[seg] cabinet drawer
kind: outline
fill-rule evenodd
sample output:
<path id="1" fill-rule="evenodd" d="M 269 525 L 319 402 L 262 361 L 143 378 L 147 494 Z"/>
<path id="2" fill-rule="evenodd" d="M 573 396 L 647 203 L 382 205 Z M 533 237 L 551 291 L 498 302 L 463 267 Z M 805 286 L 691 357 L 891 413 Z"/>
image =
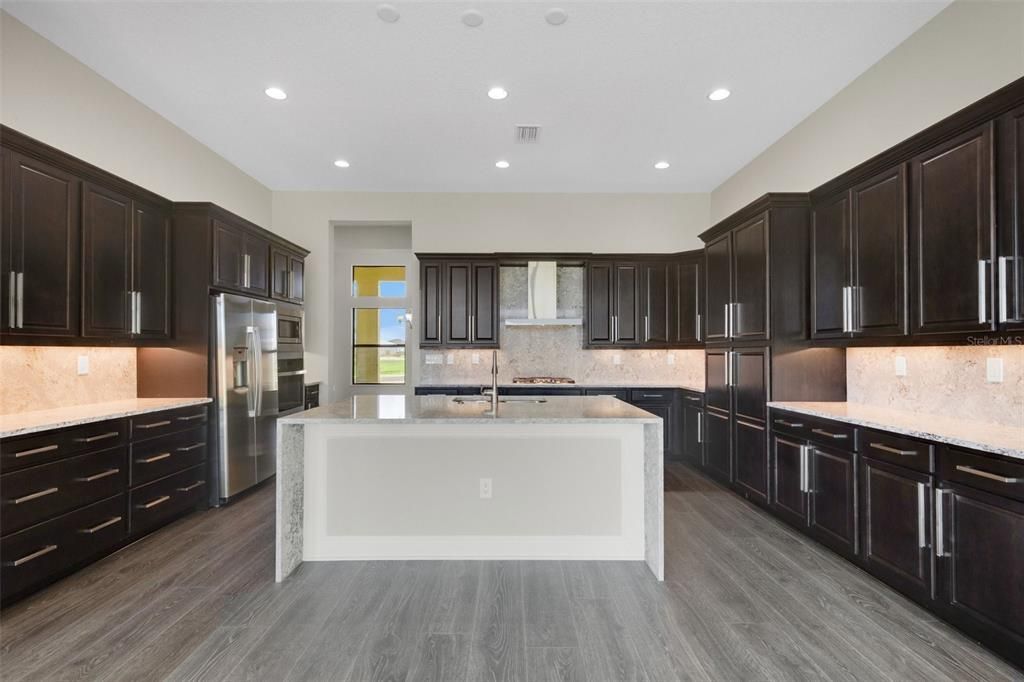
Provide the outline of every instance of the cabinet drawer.
<path id="1" fill-rule="evenodd" d="M 671 389 L 642 389 L 629 389 L 629 402 L 634 403 L 669 403 L 673 402 L 675 392 Z"/>
<path id="2" fill-rule="evenodd" d="M 129 492 L 130 508 L 130 533 L 134 536 L 147 532 L 163 524 L 183 512 L 198 506 L 206 497 L 206 465 L 200 465 L 172 475 L 135 489 Z"/>
<path id="3" fill-rule="evenodd" d="M 589 388 L 585 390 L 585 396 L 607 396 L 616 398 L 625 402 L 628 402 L 629 398 L 629 390 L 624 388 Z"/>
<path id="4" fill-rule="evenodd" d="M 852 452 L 856 446 L 856 427 L 850 424 L 824 419 L 809 417 L 802 417 L 805 427 L 805 437 L 810 441 Z"/>
<path id="5" fill-rule="evenodd" d="M 55 430 L 6 439 L 0 443 L 0 473 L 5 473 L 58 460 L 76 454 L 111 448 L 126 443 L 128 434 L 126 420 L 118 419 L 92 423 L 61 430 Z"/>
<path id="6" fill-rule="evenodd" d="M 806 419 L 804 415 L 779 411 L 773 409 L 771 412 L 771 427 L 773 432 L 799 439 L 805 439 L 810 430 L 810 421 Z"/>
<path id="7" fill-rule="evenodd" d="M 978 489 L 988 491 L 1007 498 L 1024 501 L 1024 463 L 1016 463 L 980 453 L 976 453 L 946 446 L 942 449 L 939 459 L 940 478 L 947 481 L 957 482 Z"/>
<path id="8" fill-rule="evenodd" d="M 108 552 L 124 540 L 127 534 L 127 520 L 124 495 L 121 494 L 5 537 L 0 543 L 0 554 L 3 558 L 0 576 L 3 597 L 19 594 L 43 584 L 85 560 Z"/>
<path id="9" fill-rule="evenodd" d="M 131 435 L 133 442 L 147 440 L 195 426 L 207 423 L 208 404 L 194 406 L 140 415 L 131 418 Z"/>
<path id="10" fill-rule="evenodd" d="M 885 461 L 919 471 L 930 473 L 934 472 L 934 446 L 926 442 L 886 432 L 865 429 L 860 432 L 859 450 L 862 455 Z"/>
<path id="11" fill-rule="evenodd" d="M 127 447 L 121 447 L 73 457 L 3 475 L 0 479 L 0 499 L 2 503 L 2 534 L 6 535 L 99 500 L 124 492 L 127 481 Z"/>
<path id="12" fill-rule="evenodd" d="M 693 407 L 702 407 L 704 403 L 704 397 L 702 393 L 691 391 L 684 391 L 681 391 L 682 400 L 684 405 L 689 405 Z"/>
<path id="13" fill-rule="evenodd" d="M 206 461 L 208 430 L 203 426 L 178 433 L 132 445 L 131 466 L 131 486 L 135 487 L 202 463 Z"/>

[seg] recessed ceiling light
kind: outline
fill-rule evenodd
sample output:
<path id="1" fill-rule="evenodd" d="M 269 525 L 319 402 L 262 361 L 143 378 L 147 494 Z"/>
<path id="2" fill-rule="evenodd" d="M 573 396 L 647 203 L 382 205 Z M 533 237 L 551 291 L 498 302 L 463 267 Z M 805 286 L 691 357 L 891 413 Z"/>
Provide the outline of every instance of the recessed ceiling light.
<path id="1" fill-rule="evenodd" d="M 661 170 L 668 169 L 670 166 L 669 162 L 665 161 L 659 161 L 654 164 L 655 169 Z"/>
<path id="2" fill-rule="evenodd" d="M 496 167 L 500 169 L 505 169 L 509 168 L 510 164 L 507 160 L 500 160 L 495 163 Z"/>
<path id="3" fill-rule="evenodd" d="M 346 160 L 342 159 L 338 159 L 334 161 L 334 166 L 341 168 L 346 168 L 350 167 L 350 163 Z"/>
<path id="4" fill-rule="evenodd" d="M 377 15 L 379 19 L 387 23 L 394 23 L 398 21 L 400 17 L 400 14 L 397 8 L 389 4 L 380 4 L 377 9 Z"/>
<path id="5" fill-rule="evenodd" d="M 485 21 L 482 13 L 475 9 L 471 9 L 464 12 L 461 17 L 462 23 L 468 27 L 474 28 L 480 26 Z"/>
<path id="6" fill-rule="evenodd" d="M 278 87 L 269 87 L 265 89 L 265 94 L 269 97 L 275 100 L 285 100 L 287 96 L 286 92 L 282 89 Z"/>
<path id="7" fill-rule="evenodd" d="M 708 99 L 712 101 L 720 101 L 728 98 L 731 94 L 730 90 L 723 88 L 719 88 L 714 90 L 708 94 Z"/>
<path id="8" fill-rule="evenodd" d="M 507 90 L 500 86 L 496 86 L 491 88 L 488 92 L 488 97 L 494 100 L 502 100 L 506 98 L 508 94 Z"/>
<path id="9" fill-rule="evenodd" d="M 561 8 L 551 8 L 545 15 L 545 19 L 551 26 L 558 26 L 564 23 L 567 19 L 567 12 Z"/>

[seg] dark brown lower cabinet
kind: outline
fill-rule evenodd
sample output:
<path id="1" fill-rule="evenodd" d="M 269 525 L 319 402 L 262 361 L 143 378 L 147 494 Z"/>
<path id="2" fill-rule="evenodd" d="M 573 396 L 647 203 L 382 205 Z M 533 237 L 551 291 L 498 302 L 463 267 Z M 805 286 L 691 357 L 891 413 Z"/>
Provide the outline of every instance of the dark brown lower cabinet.
<path id="1" fill-rule="evenodd" d="M 730 414 L 709 407 L 704 414 L 705 418 L 704 423 L 705 427 L 704 469 L 715 478 L 725 483 L 730 483 L 732 478 Z"/>
<path id="2" fill-rule="evenodd" d="M 682 410 L 682 436 L 683 440 L 682 451 L 683 460 L 692 466 L 700 467 L 702 465 L 704 436 L 704 411 L 702 398 L 684 392 Z"/>
<path id="3" fill-rule="evenodd" d="M 856 455 L 851 452 L 811 445 L 808 449 L 807 461 L 808 526 L 812 535 L 836 551 L 851 558 L 857 555 L 858 547 Z"/>
<path id="4" fill-rule="evenodd" d="M 933 506 L 933 480 L 931 476 L 870 458 L 863 457 L 860 465 L 862 545 L 862 559 L 868 571 L 903 592 L 921 599 L 930 599 L 933 594 L 933 563 L 930 532 Z"/>
<path id="5" fill-rule="evenodd" d="M 768 462 L 766 437 L 764 425 L 737 418 L 735 422 L 735 442 L 734 453 L 735 469 L 734 484 L 745 497 L 764 504 L 768 502 Z"/>
<path id="6" fill-rule="evenodd" d="M 805 445 L 798 440 L 775 434 L 772 438 L 770 453 L 771 484 L 769 488 L 769 506 L 775 514 L 795 525 L 805 525 L 807 516 L 807 500 L 804 490 L 804 463 Z"/>

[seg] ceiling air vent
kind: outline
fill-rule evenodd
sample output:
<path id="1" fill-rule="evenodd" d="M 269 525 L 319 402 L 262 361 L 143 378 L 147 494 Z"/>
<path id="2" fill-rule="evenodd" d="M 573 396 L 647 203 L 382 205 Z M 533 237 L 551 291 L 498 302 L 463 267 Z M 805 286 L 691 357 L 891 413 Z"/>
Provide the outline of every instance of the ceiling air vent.
<path id="1" fill-rule="evenodd" d="M 518 144 L 533 144 L 538 142 L 540 131 L 540 125 L 517 125 L 515 131 L 515 142 Z"/>

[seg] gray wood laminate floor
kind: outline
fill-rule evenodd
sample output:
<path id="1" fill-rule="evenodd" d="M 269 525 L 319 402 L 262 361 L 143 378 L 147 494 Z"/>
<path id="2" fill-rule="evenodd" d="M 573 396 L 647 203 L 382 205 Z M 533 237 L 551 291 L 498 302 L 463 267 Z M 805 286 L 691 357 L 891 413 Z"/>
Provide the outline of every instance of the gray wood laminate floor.
<path id="1" fill-rule="evenodd" d="M 1024 675 L 873 579 L 689 469 L 672 467 L 666 478 L 667 580 L 658 585 L 642 562 L 363 562 L 305 565 L 283 585 L 273 583 L 273 488 L 267 487 L 225 509 L 193 515 L 0 613 L 0 679 L 231 680 L 763 680 L 767 679 L 1022 680 Z"/>

